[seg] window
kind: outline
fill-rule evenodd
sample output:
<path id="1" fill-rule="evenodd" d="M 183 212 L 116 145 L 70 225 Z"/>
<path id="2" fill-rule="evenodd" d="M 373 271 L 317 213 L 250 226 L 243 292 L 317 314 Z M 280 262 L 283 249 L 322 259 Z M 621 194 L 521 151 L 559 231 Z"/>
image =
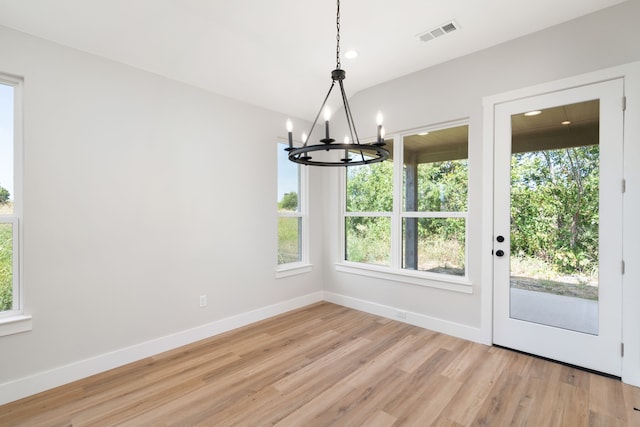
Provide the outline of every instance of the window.
<path id="1" fill-rule="evenodd" d="M 20 95 L 21 81 L 4 75 L 0 75 L 0 323 L 6 323 L 9 319 L 14 320 L 15 316 L 22 314 L 22 302 L 19 270 L 20 202 L 20 176 L 19 172 L 20 144 L 21 135 L 20 128 Z M 0 331 L 1 336 L 7 331 Z M 14 324 L 13 329 L 12 333 L 16 332 Z"/>
<path id="2" fill-rule="evenodd" d="M 393 178 L 393 161 L 388 159 L 382 162 L 369 165 L 354 166 L 346 168 L 346 208 L 344 225 L 345 229 L 345 260 L 387 266 L 392 266 L 391 252 L 392 248 Z M 393 152 L 393 140 L 386 140 L 388 151 Z"/>
<path id="3" fill-rule="evenodd" d="M 402 223 L 403 251 L 402 268 L 459 276 L 465 276 L 466 254 L 466 223 L 468 191 L 468 125 L 403 136 L 403 198 Z"/>
<path id="4" fill-rule="evenodd" d="M 293 270 L 298 269 L 308 264 L 307 253 L 306 194 L 306 169 L 296 163 L 289 161 L 285 149 L 287 145 L 283 143 L 277 143 L 277 158 L 278 192 L 277 196 L 278 216 L 278 244 L 277 257 L 278 271 Z"/>
<path id="5" fill-rule="evenodd" d="M 427 129 L 386 140 L 387 147 L 393 153 L 390 159 L 380 163 L 346 168 L 344 223 L 344 261 L 387 267 L 397 273 L 457 281 L 466 279 L 466 244 L 468 185 L 468 123 L 457 123 L 449 127 Z"/>

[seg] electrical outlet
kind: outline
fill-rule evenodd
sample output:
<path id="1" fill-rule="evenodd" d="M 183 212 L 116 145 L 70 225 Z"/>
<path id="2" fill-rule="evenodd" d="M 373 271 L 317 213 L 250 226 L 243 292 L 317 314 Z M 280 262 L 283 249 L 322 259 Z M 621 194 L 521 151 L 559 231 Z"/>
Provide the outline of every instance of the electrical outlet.
<path id="1" fill-rule="evenodd" d="M 407 318 L 407 314 L 409 314 L 405 311 L 398 311 L 396 313 L 396 317 L 399 319 L 401 319 L 406 320 Z"/>
<path id="2" fill-rule="evenodd" d="M 202 307 L 206 307 L 207 305 L 207 295 L 205 294 L 206 295 L 201 295 L 199 298 L 199 306 Z"/>

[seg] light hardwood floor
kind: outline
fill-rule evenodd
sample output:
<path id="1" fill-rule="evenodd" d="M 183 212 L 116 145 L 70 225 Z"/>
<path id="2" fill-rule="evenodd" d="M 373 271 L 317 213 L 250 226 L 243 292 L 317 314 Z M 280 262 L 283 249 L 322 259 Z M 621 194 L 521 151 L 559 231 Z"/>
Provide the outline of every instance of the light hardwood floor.
<path id="1" fill-rule="evenodd" d="M 481 345 L 328 303 L 319 303 L 153 357 L 0 407 L 0 426 L 105 426 L 264 426 L 456 426 L 480 425 L 495 426 L 526 425 L 534 426 L 640 426 L 640 389 L 625 385 L 616 380 L 504 349 Z"/>

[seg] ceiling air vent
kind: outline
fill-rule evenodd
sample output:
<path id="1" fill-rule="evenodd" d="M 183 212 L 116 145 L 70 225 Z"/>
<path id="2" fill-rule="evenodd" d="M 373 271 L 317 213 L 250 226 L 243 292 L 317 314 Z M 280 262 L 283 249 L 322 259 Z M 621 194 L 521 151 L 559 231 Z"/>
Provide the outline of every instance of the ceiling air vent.
<path id="1" fill-rule="evenodd" d="M 450 33 L 459 29 L 459 25 L 454 21 L 449 22 L 432 29 L 419 34 L 417 36 L 421 41 L 425 42 L 441 36 Z"/>

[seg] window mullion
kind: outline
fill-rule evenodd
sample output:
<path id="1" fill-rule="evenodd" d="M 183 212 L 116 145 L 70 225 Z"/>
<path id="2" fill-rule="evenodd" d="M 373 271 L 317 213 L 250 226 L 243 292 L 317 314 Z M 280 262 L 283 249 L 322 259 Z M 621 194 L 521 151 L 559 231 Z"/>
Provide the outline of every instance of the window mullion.
<path id="1" fill-rule="evenodd" d="M 393 168 L 394 172 L 393 181 L 393 207 L 391 240 L 392 244 L 391 257 L 391 263 L 394 268 L 401 268 L 402 264 L 402 215 L 403 209 L 402 205 L 403 195 L 403 160 L 402 137 L 395 134 L 394 139 L 394 163 Z"/>
<path id="2" fill-rule="evenodd" d="M 308 168 L 304 168 L 298 167 L 298 173 L 300 186 L 299 207 L 302 220 L 302 239 L 301 248 L 302 252 L 301 257 L 301 262 L 308 264 L 310 261 L 310 241 L 308 199 L 309 190 L 308 175 Z"/>

